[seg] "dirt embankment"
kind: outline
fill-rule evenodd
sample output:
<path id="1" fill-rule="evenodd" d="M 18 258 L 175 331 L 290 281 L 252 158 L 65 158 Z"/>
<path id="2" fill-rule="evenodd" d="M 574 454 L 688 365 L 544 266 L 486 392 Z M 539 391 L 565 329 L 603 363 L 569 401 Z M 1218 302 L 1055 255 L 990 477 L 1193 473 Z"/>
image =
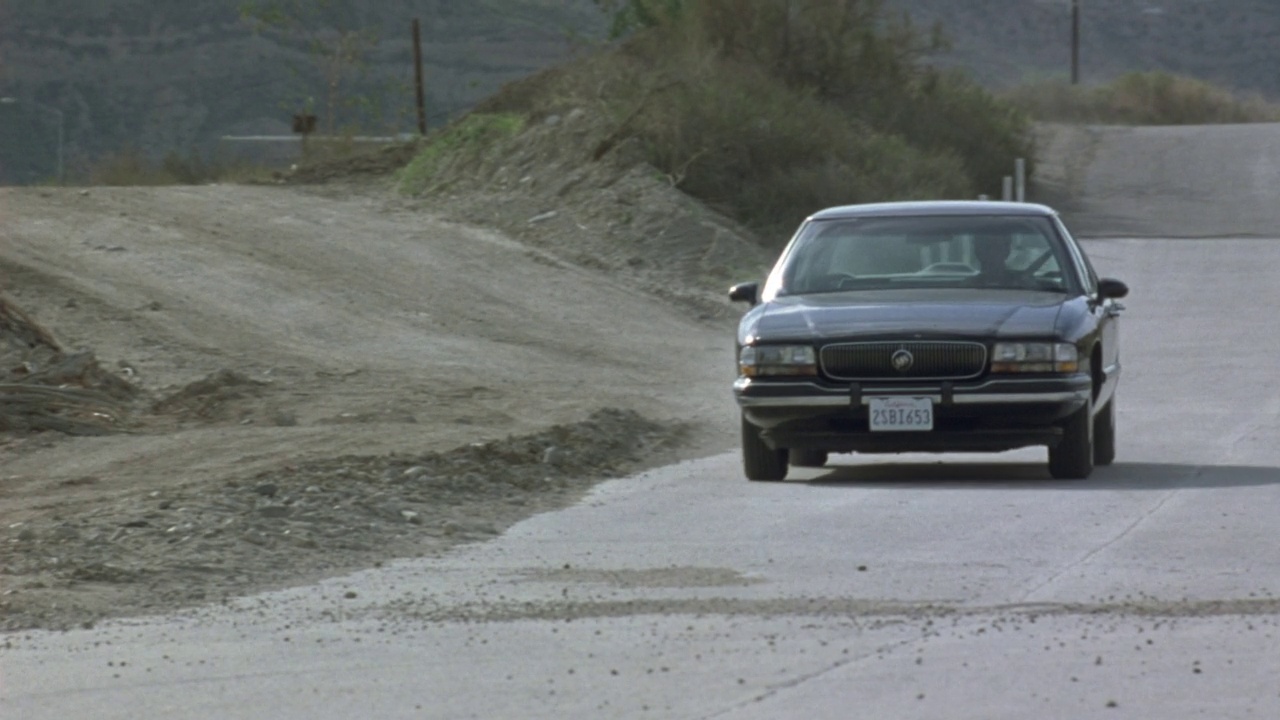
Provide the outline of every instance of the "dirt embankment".
<path id="1" fill-rule="evenodd" d="M 390 189 L 388 178 L 342 176 L 321 187 L 238 187 L 0 190 L 0 279 L 6 310 L 0 334 L 5 391 L 0 453 L 0 628 L 65 627 L 112 615 L 149 612 L 302 581 L 490 536 L 523 517 L 573 501 L 599 479 L 732 447 L 735 416 L 730 395 L 734 310 L 723 298 L 724 281 L 739 267 L 749 278 L 763 270 L 769 256 L 651 174 L 604 165 L 581 172 L 578 193 L 545 191 L 562 166 L 530 179 L 514 164 L 485 192 L 406 199 Z M 541 133 L 572 131 L 569 121 L 534 128 Z"/>

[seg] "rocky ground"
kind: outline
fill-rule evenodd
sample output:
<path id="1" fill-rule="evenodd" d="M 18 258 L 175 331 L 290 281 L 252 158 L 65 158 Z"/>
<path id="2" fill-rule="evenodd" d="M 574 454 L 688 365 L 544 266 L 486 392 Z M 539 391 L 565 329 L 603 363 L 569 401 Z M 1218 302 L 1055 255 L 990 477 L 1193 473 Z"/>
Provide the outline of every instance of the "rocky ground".
<path id="1" fill-rule="evenodd" d="M 156 612 L 301 582 L 491 537 L 523 517 L 574 502 L 599 480 L 733 447 L 735 420 L 730 393 L 734 309 L 722 297 L 728 280 L 758 277 L 770 256 L 727 221 L 687 200 L 664 179 L 626 159 L 554 164 L 553 146 L 590 130 L 581 114 L 540 124 L 484 173 L 508 178 L 421 197 L 399 195 L 385 170 L 404 161 L 404 154 L 306 177 L 307 186 L 0 190 L 0 621 L 0 629 L 71 627 L 111 616 Z"/>
<path id="2" fill-rule="evenodd" d="M 0 536 L 0 563 L 6 579 L 0 604 L 4 629 L 89 625 L 101 617 L 125 613 L 152 612 L 183 605 L 222 600 L 249 592 L 377 565 L 386 559 L 440 552 L 459 543 L 489 538 L 526 516 L 572 503 L 597 481 L 671 458 L 687 439 L 686 428 L 653 422 L 626 410 L 601 410 L 579 423 L 555 426 L 541 433 L 477 443 L 447 451 L 421 454 L 349 455 L 280 466 L 248 476 L 231 475 L 216 483 L 175 483 L 161 490 L 130 492 L 104 503 L 65 512 L 53 507 L 27 520 L 9 523 Z M 90 494 L 103 480 L 93 475 L 62 480 L 53 495 Z M 3 497 L 22 490 L 23 483 L 11 483 Z"/>

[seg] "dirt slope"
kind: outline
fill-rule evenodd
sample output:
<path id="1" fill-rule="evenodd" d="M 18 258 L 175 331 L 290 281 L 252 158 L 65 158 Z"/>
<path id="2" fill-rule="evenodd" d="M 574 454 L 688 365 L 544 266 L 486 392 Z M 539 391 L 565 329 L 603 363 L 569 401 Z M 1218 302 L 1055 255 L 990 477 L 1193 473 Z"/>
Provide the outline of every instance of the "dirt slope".
<path id="1" fill-rule="evenodd" d="M 601 477 L 733 446 L 731 311 L 693 317 L 687 303 L 661 302 L 614 273 L 592 271 L 496 233 L 448 222 L 376 185 L 363 189 L 218 186 L 162 189 L 0 190 L 0 290 L 52 332 L 65 351 L 92 350 L 103 366 L 138 389 L 138 397 L 120 433 L 88 438 L 47 432 L 0 434 L 0 627 L 61 626 L 119 612 L 144 611 L 302 580 L 490 535 L 531 512 L 563 504 Z"/>

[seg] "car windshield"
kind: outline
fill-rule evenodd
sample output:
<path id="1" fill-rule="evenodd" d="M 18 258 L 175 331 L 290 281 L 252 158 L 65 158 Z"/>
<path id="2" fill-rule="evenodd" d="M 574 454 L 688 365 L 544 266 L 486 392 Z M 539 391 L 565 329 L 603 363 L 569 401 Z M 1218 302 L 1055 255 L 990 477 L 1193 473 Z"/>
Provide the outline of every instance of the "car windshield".
<path id="1" fill-rule="evenodd" d="M 1071 284 L 1064 271 L 1070 266 L 1063 246 L 1049 218 L 1024 216 L 928 216 L 858 218 L 809 221 L 801 230 L 782 268 L 780 293 L 788 295 L 864 290 L 939 288 L 976 288 L 1067 292 Z"/>

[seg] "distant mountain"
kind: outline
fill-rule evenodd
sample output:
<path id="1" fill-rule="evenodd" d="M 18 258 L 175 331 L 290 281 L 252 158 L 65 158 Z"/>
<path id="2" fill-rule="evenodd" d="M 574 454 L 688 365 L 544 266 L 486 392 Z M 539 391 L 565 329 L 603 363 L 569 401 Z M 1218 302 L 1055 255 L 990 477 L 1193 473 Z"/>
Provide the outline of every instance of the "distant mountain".
<path id="1" fill-rule="evenodd" d="M 106 153 L 130 147 L 152 156 L 212 149 L 222 134 L 288 134 L 291 114 L 310 104 L 327 126 L 326 83 L 304 37 L 274 30 L 256 34 L 237 15 L 238 0 L 0 0 L 0 96 L 16 102 L 0 102 L 0 183 L 35 182 L 54 176 L 57 165 L 59 112 L 63 119 L 65 160 L 69 168 L 80 168 Z M 333 0 L 316 27 L 372 30 L 377 36 L 363 74 L 347 72 L 340 87 L 336 124 L 372 134 L 412 130 L 410 19 L 422 19 L 429 113 L 433 126 L 466 109 L 505 82 L 565 59 L 584 44 L 602 41 L 607 22 L 591 0 Z M 1280 3 L 1275 0 L 1079 0 L 1082 6 L 1081 71 L 1086 82 L 1102 82 L 1128 70 L 1164 70 L 1196 76 L 1234 88 L 1280 98 Z M 892 8 L 909 11 L 921 26 L 941 21 L 955 48 L 935 62 L 963 67 L 992 87 L 1069 71 L 1070 0 L 888 0 Z"/>
<path id="2" fill-rule="evenodd" d="M 1189 75 L 1241 91 L 1259 93 L 1274 100 L 1280 97 L 1280 3 L 1275 0 L 1077 0 L 1081 10 L 1080 75 L 1084 83 L 1104 82 L 1128 71 L 1164 71 Z M 955 48 L 944 60 L 968 68 L 986 84 L 1000 86 L 1049 75 L 1069 76 L 1070 59 L 1071 0 L 889 0 L 898 10 L 907 10 L 920 25 L 941 21 Z"/>
<path id="3" fill-rule="evenodd" d="M 327 84 L 319 63 L 303 34 L 269 29 L 258 34 L 239 17 L 237 0 L 0 0 L 0 97 L 18 101 L 0 104 L 0 183 L 33 182 L 53 176 L 57 156 L 57 109 L 65 119 L 65 156 L 69 168 L 82 167 L 103 154 L 129 147 L 153 156 L 212 149 L 223 134 L 289 134 L 291 114 L 307 107 L 308 96 L 324 130 L 327 126 Z M 365 67 L 348 66 L 337 95 L 336 127 L 381 135 L 414 129 L 411 19 L 421 19 L 428 112 L 432 126 L 441 124 L 506 82 L 567 58 L 580 43 L 602 39 L 606 22 L 591 0 L 336 0 L 314 27 L 369 30 L 378 39 L 363 58 Z"/>

